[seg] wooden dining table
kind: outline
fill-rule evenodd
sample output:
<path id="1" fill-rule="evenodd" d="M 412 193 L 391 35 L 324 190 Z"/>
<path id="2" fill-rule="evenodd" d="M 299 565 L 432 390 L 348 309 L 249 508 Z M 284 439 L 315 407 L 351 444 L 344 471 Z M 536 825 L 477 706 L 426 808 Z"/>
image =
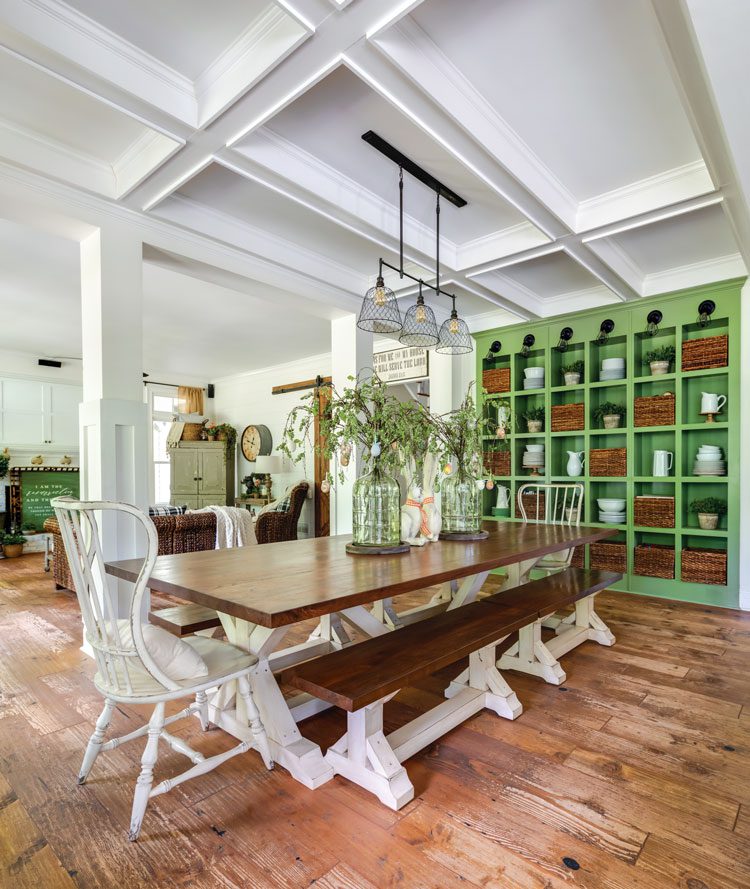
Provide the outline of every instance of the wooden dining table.
<path id="1" fill-rule="evenodd" d="M 352 643 L 346 628 L 353 628 L 366 637 L 377 636 L 474 601 L 490 571 L 503 567 L 506 572 L 505 588 L 524 583 L 536 562 L 544 556 L 611 537 L 616 531 L 610 528 L 511 522 L 485 522 L 486 539 L 475 541 L 439 541 L 395 555 L 351 555 L 344 550 L 351 536 L 316 538 L 237 548 L 158 556 L 149 581 L 149 588 L 217 610 L 229 641 L 255 654 L 259 661 L 251 676 L 253 692 L 271 743 L 273 759 L 307 787 L 316 788 L 334 775 L 317 744 L 301 735 L 298 723 L 331 705 L 303 693 L 286 700 L 274 674 L 289 666 Z M 210 704 L 210 721 L 240 739 L 251 737 L 241 698 L 229 682 L 214 695 Z M 426 604 L 399 613 L 393 606 L 393 598 L 438 585 L 439 589 Z M 281 644 L 292 625 L 316 617 L 319 625 L 306 642 L 285 649 Z M 107 563 L 107 573 L 134 583 L 143 565 L 140 558 Z M 597 633 L 601 620 L 590 607 L 592 633 Z"/>

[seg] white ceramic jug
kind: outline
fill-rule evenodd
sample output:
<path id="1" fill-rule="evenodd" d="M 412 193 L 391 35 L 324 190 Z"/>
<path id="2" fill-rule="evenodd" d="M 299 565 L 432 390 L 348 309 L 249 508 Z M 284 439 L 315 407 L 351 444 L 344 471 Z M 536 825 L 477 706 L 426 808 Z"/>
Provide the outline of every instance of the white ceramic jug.
<path id="1" fill-rule="evenodd" d="M 505 509 L 509 507 L 509 499 L 510 491 L 509 487 L 498 485 L 497 488 L 497 497 L 496 508 L 501 509 Z"/>
<path id="2" fill-rule="evenodd" d="M 567 475 L 571 477 L 576 477 L 581 475 L 583 470 L 583 462 L 585 458 L 584 452 L 567 451 L 568 457 L 567 468 L 566 466 Z"/>
<path id="3" fill-rule="evenodd" d="M 702 392 L 701 409 L 701 414 L 718 413 L 726 402 L 727 401 L 726 396 L 706 392 Z"/>
<path id="4" fill-rule="evenodd" d="M 673 453 L 666 450 L 655 450 L 653 456 L 653 476 L 668 476 L 671 469 L 672 469 L 674 456 Z"/>

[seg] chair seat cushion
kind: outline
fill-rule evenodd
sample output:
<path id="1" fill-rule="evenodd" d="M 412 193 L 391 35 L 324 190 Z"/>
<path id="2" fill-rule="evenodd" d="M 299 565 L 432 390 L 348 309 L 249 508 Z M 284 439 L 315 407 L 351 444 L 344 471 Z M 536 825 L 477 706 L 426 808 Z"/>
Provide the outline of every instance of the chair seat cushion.
<path id="1" fill-rule="evenodd" d="M 209 668 L 199 653 L 184 640 L 159 627 L 149 624 L 143 624 L 143 635 L 145 646 L 158 668 L 176 683 L 208 676 Z M 130 622 L 125 619 L 117 621 L 121 641 L 125 647 L 131 647 L 133 643 Z"/>

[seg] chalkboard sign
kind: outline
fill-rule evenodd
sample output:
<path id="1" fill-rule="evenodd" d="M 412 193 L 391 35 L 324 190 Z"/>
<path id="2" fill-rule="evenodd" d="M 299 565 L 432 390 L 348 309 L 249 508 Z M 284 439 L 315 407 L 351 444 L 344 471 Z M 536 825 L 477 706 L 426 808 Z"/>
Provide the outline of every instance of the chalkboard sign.
<path id="1" fill-rule="evenodd" d="M 21 501 L 21 525 L 34 525 L 37 531 L 41 531 L 46 518 L 52 516 L 54 512 L 50 504 L 51 499 L 61 496 L 79 497 L 79 473 L 74 471 L 61 471 L 49 470 L 45 471 L 21 470 L 20 475 Z"/>

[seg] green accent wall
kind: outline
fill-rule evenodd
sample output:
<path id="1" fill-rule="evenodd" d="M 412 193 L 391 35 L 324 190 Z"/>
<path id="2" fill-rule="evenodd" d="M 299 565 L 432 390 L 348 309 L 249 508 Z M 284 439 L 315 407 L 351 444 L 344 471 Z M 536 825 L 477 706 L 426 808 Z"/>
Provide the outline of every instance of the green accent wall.
<path id="1" fill-rule="evenodd" d="M 510 402 L 512 431 L 508 438 L 511 454 L 510 476 L 497 481 L 510 487 L 513 500 L 520 485 L 532 480 L 521 462 L 526 443 L 545 443 L 546 464 L 540 481 L 583 482 L 585 489 L 582 523 L 598 526 L 597 497 L 625 498 L 627 516 L 615 539 L 627 543 L 628 569 L 619 590 L 726 607 L 738 607 L 739 589 L 740 357 L 740 292 L 744 278 L 711 285 L 475 333 L 479 414 L 492 417 L 500 399 Z M 727 585 L 684 583 L 681 578 L 681 549 L 694 548 L 727 549 Z M 681 366 L 681 347 L 684 339 L 729 334 L 729 366 L 683 373 Z M 675 495 L 675 529 L 642 528 L 634 525 L 633 502 L 635 495 Z M 634 397 L 675 392 L 675 425 L 635 428 L 633 422 Z M 654 543 L 675 547 L 675 580 L 649 577 L 634 573 L 634 547 Z M 619 478 L 592 477 L 587 473 L 590 448 L 627 447 L 627 476 Z M 699 444 L 716 444 L 724 449 L 728 475 L 721 477 L 698 477 L 692 474 L 694 457 Z M 728 510 L 716 531 L 699 530 L 696 516 L 688 511 L 691 500 L 711 496 L 727 500 Z M 551 432 L 551 405 L 581 402 L 585 405 L 585 429 L 577 432 Z M 651 376 L 649 365 L 641 363 L 646 352 L 663 345 L 674 345 L 677 355 L 671 372 L 665 376 Z M 510 367 L 511 391 L 506 394 L 482 394 L 482 370 L 494 367 Z M 605 400 L 625 405 L 626 413 L 620 429 L 604 430 L 592 413 Z M 711 425 L 700 414 L 701 391 L 726 395 L 727 403 Z M 600 360 L 609 357 L 626 358 L 625 380 L 599 382 Z M 674 466 L 668 478 L 652 478 L 652 453 L 656 448 L 674 452 Z M 545 430 L 537 435 L 527 433 L 522 414 L 526 406 L 545 406 Z M 565 386 L 560 367 L 578 359 L 586 362 L 580 386 Z M 545 386 L 539 390 L 523 390 L 524 368 L 531 366 L 545 366 Z M 584 475 L 571 479 L 566 474 L 567 451 L 585 451 Z M 708 327 L 697 325 L 698 304 L 709 297 L 717 307 Z M 654 308 L 664 313 L 656 336 L 646 335 L 647 315 Z M 603 319 L 612 319 L 616 325 L 605 345 L 595 343 Z M 574 330 L 566 352 L 557 351 L 560 330 L 567 326 Z M 484 491 L 484 518 L 491 519 L 497 491 Z M 519 354 L 526 334 L 533 334 L 536 340 L 527 359 Z M 489 362 L 486 355 L 493 340 L 501 340 L 502 350 Z M 498 447 L 498 440 L 488 435 L 487 447 Z"/>

